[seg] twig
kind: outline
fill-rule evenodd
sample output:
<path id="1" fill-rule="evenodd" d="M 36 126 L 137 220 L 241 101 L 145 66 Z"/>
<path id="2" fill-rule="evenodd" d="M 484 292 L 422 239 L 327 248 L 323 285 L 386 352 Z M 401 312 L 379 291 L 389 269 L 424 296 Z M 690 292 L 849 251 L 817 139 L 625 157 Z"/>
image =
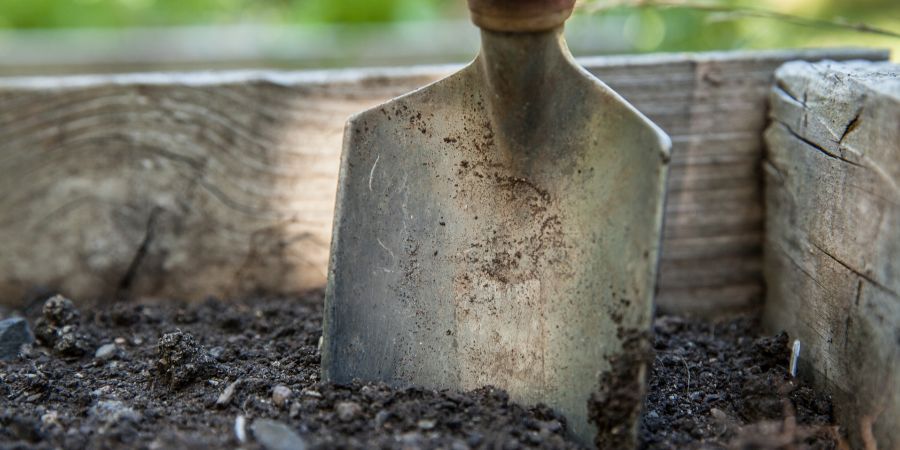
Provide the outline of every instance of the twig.
<path id="1" fill-rule="evenodd" d="M 700 1 L 684 0 L 588 0 L 577 5 L 577 10 L 586 13 L 597 13 L 621 7 L 673 9 L 675 8 L 688 9 L 709 13 L 725 14 L 743 18 L 752 18 L 774 20 L 805 26 L 835 28 L 896 38 L 900 38 L 900 32 L 872 26 L 864 23 L 849 22 L 842 18 L 824 19 L 808 18 L 769 10 L 747 7 L 736 7 L 719 5 Z"/>

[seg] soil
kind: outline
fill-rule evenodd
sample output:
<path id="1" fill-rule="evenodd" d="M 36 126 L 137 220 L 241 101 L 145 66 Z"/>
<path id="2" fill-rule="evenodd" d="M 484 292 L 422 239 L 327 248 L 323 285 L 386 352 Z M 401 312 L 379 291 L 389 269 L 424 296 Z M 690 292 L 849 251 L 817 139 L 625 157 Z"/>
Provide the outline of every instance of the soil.
<path id="1" fill-rule="evenodd" d="M 0 448 L 261 448 L 252 430 L 280 429 L 259 419 L 274 419 L 295 431 L 307 448 L 580 448 L 566 438 L 565 419 L 543 406 L 523 407 L 512 402 L 502 390 L 487 387 L 467 393 L 441 392 L 414 387 L 395 389 L 380 384 L 358 383 L 342 386 L 319 381 L 322 292 L 290 298 L 256 298 L 227 303 L 212 298 L 202 302 L 146 301 L 78 309 L 59 296 L 24 311 L 39 340 L 15 360 L 0 362 Z M 652 345 L 656 355 L 649 372 L 648 395 L 639 427 L 640 448 L 802 448 L 831 449 L 842 445 L 832 418 L 830 399 L 787 375 L 787 336 L 754 338 L 758 326 L 751 318 L 714 323 L 671 317 L 657 318 Z M 600 428 L 614 434 L 625 432 L 615 421 L 613 400 L 629 394 L 608 389 L 593 397 L 590 408 Z"/>

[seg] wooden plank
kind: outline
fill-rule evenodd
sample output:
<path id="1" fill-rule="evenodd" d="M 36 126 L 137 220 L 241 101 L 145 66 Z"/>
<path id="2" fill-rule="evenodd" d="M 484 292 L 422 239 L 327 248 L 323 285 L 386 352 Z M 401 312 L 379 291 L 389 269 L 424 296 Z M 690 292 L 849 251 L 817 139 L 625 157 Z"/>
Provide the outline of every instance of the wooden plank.
<path id="1" fill-rule="evenodd" d="M 900 77 L 900 66 L 883 63 L 797 63 L 787 64 L 777 72 L 777 86 L 771 91 L 773 124 L 765 132 L 769 150 L 765 164 L 766 200 L 765 278 L 768 288 L 764 319 L 769 328 L 786 330 L 803 344 L 801 372 L 834 391 L 839 419 L 850 432 L 856 448 L 900 448 L 900 343 Z"/>
<path id="2" fill-rule="evenodd" d="M 41 285 L 83 299 L 123 296 L 230 297 L 254 292 L 287 293 L 321 285 L 324 281 L 343 124 L 348 116 L 446 75 L 459 66 L 296 72 L 235 72 L 12 78 L 0 79 L 0 227 L 5 244 L 0 249 L 0 303 L 17 304 L 33 286 Z M 668 131 L 674 139 L 673 160 L 659 299 L 662 311 L 722 312 L 721 305 L 749 305 L 758 298 L 762 283 L 758 268 L 762 214 L 759 184 L 760 133 L 765 120 L 765 92 L 774 69 L 788 59 L 885 59 L 883 50 L 835 50 L 624 56 L 585 59 L 581 62 Z M 679 277 L 694 277 L 689 269 L 710 258 L 749 259 L 740 280 L 755 278 L 758 286 L 726 300 L 733 278 L 722 272 L 704 274 L 702 288 L 687 290 Z M 738 245 L 729 236 L 745 236 Z"/>

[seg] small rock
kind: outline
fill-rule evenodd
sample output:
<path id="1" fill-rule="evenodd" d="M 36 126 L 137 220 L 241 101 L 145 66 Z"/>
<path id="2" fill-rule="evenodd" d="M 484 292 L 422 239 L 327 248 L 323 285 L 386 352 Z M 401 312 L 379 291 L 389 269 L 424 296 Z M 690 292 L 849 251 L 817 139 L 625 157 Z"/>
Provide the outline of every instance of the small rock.
<path id="1" fill-rule="evenodd" d="M 322 394 L 317 391 L 305 389 L 300 393 L 305 396 L 315 398 L 322 398 Z"/>
<path id="2" fill-rule="evenodd" d="M 404 433 L 397 437 L 399 441 L 407 446 L 410 446 L 415 448 L 420 447 L 424 439 L 423 435 L 417 432 L 410 432 L 408 433 Z"/>
<path id="3" fill-rule="evenodd" d="M 94 398 L 99 398 L 107 395 L 111 392 L 113 388 L 109 385 L 104 385 L 90 392 L 90 395 Z"/>
<path id="4" fill-rule="evenodd" d="M 429 430 L 433 429 L 436 425 L 436 423 L 434 420 L 422 419 L 417 422 L 418 429 L 419 428 L 423 430 Z"/>
<path id="5" fill-rule="evenodd" d="M 223 358 L 224 354 L 226 353 L 226 349 L 224 347 L 220 346 L 216 346 L 216 347 L 211 348 L 208 353 L 213 358 L 221 362 L 225 362 Z"/>
<path id="6" fill-rule="evenodd" d="M 90 410 L 89 415 L 107 424 L 113 424 L 122 421 L 140 422 L 141 415 L 120 401 L 116 400 L 106 400 L 97 402 Z"/>
<path id="7" fill-rule="evenodd" d="M 234 429 L 235 435 L 237 440 L 242 444 L 246 443 L 246 418 L 242 415 L 238 415 L 235 420 Z"/>
<path id="8" fill-rule="evenodd" d="M 304 450 L 307 446 L 303 438 L 298 435 L 292 428 L 280 422 L 267 419 L 256 419 L 250 427 L 254 437 L 261 446 L 267 450 Z"/>
<path id="9" fill-rule="evenodd" d="M 105 360 L 110 359 L 116 356 L 117 352 L 117 348 L 116 344 L 111 343 L 100 346 L 97 350 L 94 355 L 96 359 Z"/>
<path id="10" fill-rule="evenodd" d="M 158 359 L 156 365 L 156 370 L 159 375 L 171 388 L 176 389 L 187 385 L 199 378 L 206 378 L 218 372 L 219 368 L 215 361 L 208 353 L 194 338 L 191 334 L 178 330 L 163 335 L 159 340 L 157 346 Z"/>
<path id="11" fill-rule="evenodd" d="M 288 387 L 282 385 L 278 385 L 273 388 L 272 395 L 272 400 L 274 404 L 280 408 L 284 406 L 287 400 L 291 397 L 293 393 Z"/>
<path id="12" fill-rule="evenodd" d="M 34 342 L 34 336 L 26 320 L 21 318 L 12 318 L 0 321 L 0 360 L 6 360 L 16 358 L 20 353 L 22 346 Z"/>
<path id="13" fill-rule="evenodd" d="M 386 422 L 391 418 L 392 414 L 389 410 L 381 410 L 376 414 L 375 419 L 375 428 L 379 428 L 383 427 Z"/>
<path id="14" fill-rule="evenodd" d="M 114 343 L 117 345 L 122 346 L 126 344 L 126 342 L 125 338 L 121 337 L 117 337 L 114 339 Z"/>
<path id="15" fill-rule="evenodd" d="M 715 419 L 719 421 L 726 421 L 727 419 L 727 414 L 723 411 L 717 408 L 711 408 L 710 411 L 710 415 Z"/>
<path id="16" fill-rule="evenodd" d="M 242 380 L 238 379 L 227 386 L 220 395 L 217 400 L 216 403 L 217 406 L 224 406 L 231 402 L 232 399 L 237 387 Z"/>
<path id="17" fill-rule="evenodd" d="M 338 418 L 342 421 L 346 422 L 352 420 L 355 416 L 361 412 L 361 407 L 357 403 L 349 401 L 342 402 L 338 402 L 335 407 L 335 411 L 337 412 Z"/>
<path id="18" fill-rule="evenodd" d="M 45 425 L 54 425 L 58 424 L 58 419 L 59 417 L 57 411 L 51 410 L 41 415 L 41 422 Z"/>

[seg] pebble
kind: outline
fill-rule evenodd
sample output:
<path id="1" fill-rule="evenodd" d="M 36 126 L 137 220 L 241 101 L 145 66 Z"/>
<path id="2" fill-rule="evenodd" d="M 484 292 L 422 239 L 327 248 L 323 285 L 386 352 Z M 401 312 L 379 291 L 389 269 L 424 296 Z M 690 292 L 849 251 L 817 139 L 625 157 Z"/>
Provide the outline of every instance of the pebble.
<path id="1" fill-rule="evenodd" d="M 272 400 L 275 405 L 279 407 L 283 407 L 288 399 L 293 395 L 292 391 L 287 387 L 283 385 L 278 385 L 273 388 L 272 395 Z"/>
<path id="2" fill-rule="evenodd" d="M 235 434 L 237 440 L 242 444 L 246 443 L 246 418 L 242 415 L 238 415 L 235 420 L 234 426 L 234 430 Z"/>
<path id="3" fill-rule="evenodd" d="M 422 442 L 424 438 L 423 435 L 417 432 L 409 432 L 407 433 L 401 434 L 398 438 L 399 441 L 407 446 L 417 447 L 421 447 Z"/>
<path id="4" fill-rule="evenodd" d="M 53 425 L 58 424 L 58 420 L 59 416 L 57 411 L 51 410 L 41 416 L 41 422 L 45 425 Z"/>
<path id="5" fill-rule="evenodd" d="M 22 346 L 34 342 L 34 336 L 26 320 L 22 318 L 11 318 L 0 321 L 0 360 L 6 360 L 16 358 L 20 353 Z"/>
<path id="6" fill-rule="evenodd" d="M 238 379 L 227 386 L 220 395 L 217 400 L 216 403 L 217 406 L 224 406 L 231 402 L 237 387 L 242 380 Z"/>
<path id="7" fill-rule="evenodd" d="M 116 356 L 117 352 L 117 348 L 116 344 L 112 343 L 108 343 L 99 347 L 96 351 L 94 355 L 96 359 L 105 360 L 110 359 Z"/>
<path id="8" fill-rule="evenodd" d="M 422 419 L 417 422 L 418 429 L 419 428 L 423 430 L 429 430 L 433 429 L 436 425 L 436 422 L 433 420 Z"/>
<path id="9" fill-rule="evenodd" d="M 138 422 L 142 419 L 140 414 L 120 401 L 116 400 L 104 400 L 96 403 L 89 411 L 90 416 L 108 424 L 111 424 L 126 420 L 134 422 Z"/>
<path id="10" fill-rule="evenodd" d="M 386 422 L 392 417 L 392 413 L 386 410 L 381 410 L 376 414 L 375 419 L 375 428 L 379 428 L 383 427 Z"/>
<path id="11" fill-rule="evenodd" d="M 710 411 L 710 415 L 714 418 L 719 421 L 723 421 L 727 420 L 727 414 L 723 411 L 717 408 L 711 408 Z"/>
<path id="12" fill-rule="evenodd" d="M 220 346 L 216 346 L 216 347 L 211 348 L 208 353 L 213 358 L 221 362 L 225 362 L 223 359 L 223 355 L 225 354 L 226 350 L 225 348 Z"/>
<path id="13" fill-rule="evenodd" d="M 290 407 L 289 410 L 289 416 L 292 418 L 296 418 L 300 415 L 300 411 L 302 406 L 301 403 L 297 402 L 292 402 Z"/>
<path id="14" fill-rule="evenodd" d="M 305 396 L 315 398 L 322 398 L 322 394 L 317 391 L 311 390 L 304 390 L 300 393 Z"/>
<path id="15" fill-rule="evenodd" d="M 267 419 L 256 419 L 251 426 L 251 430 L 255 439 L 261 446 L 267 450 L 302 450 L 306 449 L 307 445 L 304 439 L 297 434 L 293 429 L 281 422 Z"/>
<path id="16" fill-rule="evenodd" d="M 339 419 L 344 422 L 351 421 L 355 416 L 361 412 L 361 407 L 357 403 L 349 401 L 345 401 L 343 402 L 338 402 L 335 407 L 335 411 L 336 411 Z"/>

